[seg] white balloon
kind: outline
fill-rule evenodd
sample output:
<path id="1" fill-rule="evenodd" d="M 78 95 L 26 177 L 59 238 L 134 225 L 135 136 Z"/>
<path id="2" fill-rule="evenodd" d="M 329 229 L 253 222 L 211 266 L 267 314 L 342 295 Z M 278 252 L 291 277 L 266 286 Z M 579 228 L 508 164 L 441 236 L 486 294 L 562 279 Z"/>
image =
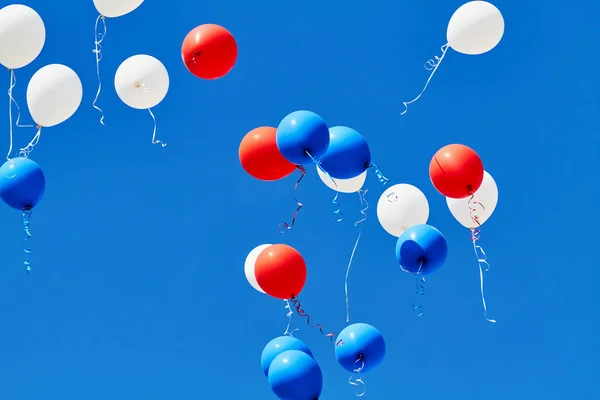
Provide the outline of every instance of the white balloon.
<path id="1" fill-rule="evenodd" d="M 447 204 L 450 211 L 457 221 L 467 228 L 476 228 L 488 220 L 496 208 L 498 201 L 498 188 L 496 183 L 492 176 L 486 171 L 484 171 L 484 177 L 481 185 L 478 190 L 474 193 L 474 197 L 470 205 L 469 202 L 471 196 L 461 199 L 446 198 Z M 473 221 L 471 213 L 471 207 L 473 210 L 473 216 L 477 216 L 479 224 Z"/>
<path id="2" fill-rule="evenodd" d="M 38 13 L 31 8 L 20 4 L 13 4 L 0 9 L 0 64 L 10 69 L 16 69 L 21 68 L 29 64 L 36 59 L 41 52 L 45 43 L 46 33 L 44 22 Z"/>
<path id="3" fill-rule="evenodd" d="M 363 186 L 366 180 L 367 175 L 367 171 L 365 171 L 359 175 L 353 178 L 345 179 L 338 179 L 332 178 L 324 173 L 317 165 L 317 171 L 318 175 L 324 184 L 333 190 L 342 193 L 354 193 L 359 191 Z"/>
<path id="4" fill-rule="evenodd" d="M 78 109 L 82 101 L 83 89 L 81 81 L 75 71 L 65 65 L 59 64 L 50 64 L 37 71 L 32 77 L 28 85 L 26 96 L 28 107 L 32 118 L 40 127 L 51 127 L 59 124 L 70 118 Z"/>
<path id="5" fill-rule="evenodd" d="M 93 0 L 94 5 L 100 14 L 106 17 L 113 18 L 119 17 L 130 13 L 136 9 L 142 4 L 144 0 Z"/>
<path id="6" fill-rule="evenodd" d="M 169 76 L 166 67 L 157 59 L 148 55 L 135 55 L 125 60 L 118 68 L 114 79 L 116 91 L 120 99 L 127 105 L 136 109 L 149 109 L 154 107 L 160 103 L 165 97 L 169 88 Z"/>
<path id="7" fill-rule="evenodd" d="M 398 237 L 407 229 L 415 225 L 427 223 L 429 215 L 429 204 L 427 199 L 423 192 L 413 185 L 407 184 L 397 184 L 385 190 L 378 201 L 377 210 L 377 216 L 382 227 L 391 235 Z"/>
<path id="8" fill-rule="evenodd" d="M 255 273 L 255 267 L 256 261 L 260 255 L 264 250 L 273 244 L 264 244 L 254 248 L 248 255 L 245 261 L 244 267 L 246 278 L 253 288 L 262 293 L 265 293 L 259 285 L 256 278 Z"/>
<path id="9" fill-rule="evenodd" d="M 470 1 L 457 9 L 452 16 L 449 22 L 447 30 L 447 39 L 449 46 L 458 52 L 469 55 L 477 55 L 485 53 L 493 49 L 501 41 L 505 27 L 503 16 L 497 7 L 486 1 Z"/>

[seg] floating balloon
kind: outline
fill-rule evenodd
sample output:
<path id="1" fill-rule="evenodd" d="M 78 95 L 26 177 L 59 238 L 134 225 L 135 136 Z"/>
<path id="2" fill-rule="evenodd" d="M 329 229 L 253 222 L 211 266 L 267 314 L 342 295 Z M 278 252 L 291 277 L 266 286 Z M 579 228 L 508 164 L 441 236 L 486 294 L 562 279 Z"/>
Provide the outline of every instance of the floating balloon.
<path id="1" fill-rule="evenodd" d="M 268 376 L 269 368 L 274 359 L 283 352 L 290 350 L 297 350 L 307 354 L 313 358 L 313 354 L 306 344 L 300 340 L 291 336 L 280 336 L 270 341 L 264 348 L 261 355 L 261 366 L 265 375 Z"/>
<path id="2" fill-rule="evenodd" d="M 495 210 L 498 202 L 498 188 L 494 179 L 487 171 L 484 171 L 484 177 L 481 185 L 474 195 L 473 201 L 469 198 L 458 199 L 446 198 L 447 204 L 450 211 L 457 221 L 465 227 L 473 229 L 477 228 L 485 223 Z"/>
<path id="3" fill-rule="evenodd" d="M 75 71 L 65 65 L 57 64 L 52 64 L 41 68 L 32 77 L 27 88 L 27 102 L 32 119 L 41 127 L 51 127 L 59 124 L 70 118 L 77 110 L 81 104 L 83 93 L 83 89 L 81 81 Z"/>
<path id="4" fill-rule="evenodd" d="M 369 147 L 363 136 L 355 130 L 347 127 L 339 126 L 329 128 L 330 138 L 327 150 L 321 161 L 321 166 L 332 178 L 343 179 L 349 179 L 359 175 L 368 169 L 371 164 L 371 155 Z"/>
<path id="5" fill-rule="evenodd" d="M 288 245 L 280 244 L 275 244 L 263 250 L 258 257 L 255 264 L 255 274 L 258 285 L 269 295 L 280 299 L 290 299 L 296 297 L 301 291 L 304 286 L 306 279 L 306 265 L 304 259 L 298 251 Z"/>
<path id="6" fill-rule="evenodd" d="M 9 69 L 18 69 L 26 66 L 35 60 L 41 52 L 45 43 L 46 33 L 44 22 L 38 13 L 30 7 L 19 4 L 12 4 L 0 9 L 0 64 Z"/>
<path id="7" fill-rule="evenodd" d="M 45 190 L 46 182 L 44 173 L 40 166 L 32 160 L 24 158 L 19 157 L 6 161 L 0 168 L 0 198 L 9 206 L 18 210 L 30 210 L 34 208 L 43 197 Z"/>
<path id="8" fill-rule="evenodd" d="M 471 195 L 478 190 L 483 180 L 484 173 L 484 169 L 482 161 L 477 153 L 467 146 L 460 144 L 450 144 L 437 151 L 430 163 L 429 172 L 432 183 L 437 190 L 446 197 L 461 199 Z"/>
<path id="9" fill-rule="evenodd" d="M 446 240 L 440 231 L 432 226 L 425 224 L 420 224 L 408 228 L 398 239 L 396 246 L 396 255 L 401 268 L 406 272 L 414 274 L 425 275 L 430 274 L 436 271 L 445 263 L 448 252 L 448 248 Z"/>
<path id="10" fill-rule="evenodd" d="M 413 185 L 407 184 L 397 184 L 386 189 L 380 197 L 377 207 L 377 216 L 382 227 L 391 235 L 398 237 L 407 229 L 414 225 L 423 224 L 427 222 L 429 215 L 429 204 L 427 199 L 423 192 Z"/>
<path id="11" fill-rule="evenodd" d="M 234 37 L 228 30 L 221 26 L 213 24 L 205 24 L 197 27 L 188 33 L 183 42 L 181 51 L 183 61 L 187 69 L 194 75 L 200 78 L 212 80 L 219 78 L 229 73 L 234 66 L 238 55 L 238 48 Z"/>
<path id="12" fill-rule="evenodd" d="M 501 13 L 497 7 L 490 3 L 485 1 L 470 1 L 457 9 L 452 16 L 449 22 L 447 30 L 447 40 L 450 47 L 460 53 L 468 55 L 479 55 L 488 52 L 498 45 L 503 36 L 505 25 L 503 17 Z"/>
<path id="13" fill-rule="evenodd" d="M 338 336 L 337 341 L 343 341 L 343 345 L 335 347 L 335 356 L 340 365 L 346 370 L 350 372 L 355 372 L 358 370 L 363 373 L 373 370 L 380 365 L 384 358 L 386 351 L 386 347 L 384 339 L 380 332 L 372 326 L 364 323 L 355 323 L 344 328 Z"/>
<path id="14" fill-rule="evenodd" d="M 276 139 L 276 128 L 272 127 L 260 127 L 252 130 L 244 137 L 240 144 L 239 151 L 239 156 L 240 162 L 245 171 L 255 178 L 265 181 L 273 181 L 281 179 L 291 174 L 297 167 L 285 159 L 278 150 Z"/>
<path id="15" fill-rule="evenodd" d="M 348 179 L 336 179 L 331 177 L 324 173 L 317 164 L 316 169 L 319 177 L 326 186 L 335 191 L 342 193 L 353 193 L 357 192 L 362 189 L 366 180 L 367 176 L 367 171 L 365 171 L 359 175 L 355 177 Z"/>
<path id="16" fill-rule="evenodd" d="M 313 112 L 301 110 L 293 112 L 286 116 L 280 123 L 277 129 L 276 138 L 278 148 L 282 155 L 290 162 L 299 165 L 303 165 L 308 164 L 314 161 L 320 161 L 328 149 L 330 138 L 329 130 L 324 120 L 319 116 Z"/>
<path id="17" fill-rule="evenodd" d="M 253 288 L 262 293 L 265 293 L 259 285 L 256 279 L 255 270 L 256 261 L 261 252 L 273 244 L 264 244 L 254 248 L 248 255 L 245 261 L 244 267 L 246 278 Z"/>
<path id="18" fill-rule="evenodd" d="M 145 0 L 92 0 L 97 10 L 102 16 L 112 18 L 123 16 L 132 12 L 138 8 Z"/>
<path id="19" fill-rule="evenodd" d="M 120 99 L 127 105 L 135 109 L 150 109 L 156 106 L 166 97 L 169 87 L 170 81 L 168 72 L 164 65 L 157 59 L 151 56 L 139 54 L 131 57 L 125 60 L 117 69 L 114 81 L 116 92 Z"/>
<path id="20" fill-rule="evenodd" d="M 280 400 L 318 400 L 321 394 L 323 385 L 323 377 L 322 372 L 317 362 L 310 356 L 304 352 L 297 350 L 288 350 L 278 355 L 271 364 L 268 374 L 268 381 L 272 391 Z"/>

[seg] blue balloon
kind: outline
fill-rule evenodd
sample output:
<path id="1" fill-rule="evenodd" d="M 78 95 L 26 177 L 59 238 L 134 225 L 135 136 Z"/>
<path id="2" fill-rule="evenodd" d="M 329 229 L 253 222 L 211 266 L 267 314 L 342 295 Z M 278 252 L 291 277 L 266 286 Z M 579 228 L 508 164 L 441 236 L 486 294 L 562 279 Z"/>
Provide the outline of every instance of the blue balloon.
<path id="1" fill-rule="evenodd" d="M 19 157 L 6 161 L 0 168 L 0 198 L 9 206 L 18 210 L 31 209 L 35 207 L 44 195 L 46 182 L 44 173 L 40 166 L 32 160 L 25 158 Z"/>
<path id="2" fill-rule="evenodd" d="M 326 152 L 329 145 L 330 137 L 328 128 L 324 120 L 319 116 L 313 112 L 301 110 L 293 112 L 285 117 L 280 123 L 277 129 L 276 136 L 276 140 L 279 151 L 289 162 L 299 165 L 305 165 L 313 162 L 313 158 L 318 162 Z"/>
<path id="3" fill-rule="evenodd" d="M 364 323 L 355 323 L 342 330 L 338 336 L 337 341 L 342 340 L 344 344 L 336 346 L 335 351 L 336 359 L 343 368 L 350 372 L 354 372 L 362 366 L 361 373 L 367 372 L 377 367 L 383 361 L 386 351 L 386 347 L 384 339 L 380 332 L 372 326 Z"/>
<path id="4" fill-rule="evenodd" d="M 323 377 L 322 372 L 317 362 L 310 355 L 298 350 L 288 350 L 278 355 L 273 361 L 269 370 L 268 377 L 268 381 L 272 391 L 279 399 L 286 400 L 318 400 L 321 394 L 323 385 Z"/>
<path id="5" fill-rule="evenodd" d="M 356 177 L 365 171 L 371 165 L 371 153 L 368 144 L 362 135 L 355 130 L 347 127 L 337 126 L 329 129 L 330 136 L 330 140 L 328 149 L 321 161 L 321 166 L 332 178 L 343 179 L 348 179 Z"/>
<path id="6" fill-rule="evenodd" d="M 265 376 L 268 376 L 269 367 L 274 359 L 280 354 L 288 350 L 296 350 L 301 351 L 313 357 L 313 354 L 305 343 L 298 339 L 290 336 L 280 336 L 270 341 L 264 348 L 261 355 L 261 364 Z"/>
<path id="7" fill-rule="evenodd" d="M 396 246 L 396 256 L 401 267 L 404 271 L 417 274 L 421 265 L 420 273 L 426 275 L 438 270 L 445 262 L 448 254 L 448 246 L 445 238 L 439 230 L 432 226 L 425 224 L 421 224 L 412 226 L 403 232 L 398 239 Z"/>

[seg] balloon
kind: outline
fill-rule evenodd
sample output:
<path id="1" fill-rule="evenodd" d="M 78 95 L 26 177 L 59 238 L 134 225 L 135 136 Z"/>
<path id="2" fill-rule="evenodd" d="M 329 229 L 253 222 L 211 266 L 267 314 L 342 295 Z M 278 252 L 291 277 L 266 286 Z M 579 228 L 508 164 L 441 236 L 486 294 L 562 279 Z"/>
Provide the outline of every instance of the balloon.
<path id="1" fill-rule="evenodd" d="M 293 112 L 286 116 L 280 123 L 277 129 L 276 138 L 277 145 L 282 155 L 289 161 L 298 165 L 304 165 L 313 162 L 313 158 L 318 162 L 326 152 L 329 145 L 330 137 L 328 128 L 324 120 L 319 116 L 313 112 L 301 110 Z"/>
<path id="2" fill-rule="evenodd" d="M 493 49 L 501 40 L 504 32 L 505 26 L 503 17 L 500 11 L 493 5 L 485 1 L 470 1 L 457 9 L 452 16 L 449 22 L 447 30 L 447 39 L 449 46 L 458 52 L 469 55 L 477 55 L 485 53 Z"/>
<path id="3" fill-rule="evenodd" d="M 429 215 L 429 204 L 427 199 L 423 192 L 413 185 L 407 184 L 397 184 L 386 189 L 380 197 L 377 207 L 377 216 L 382 227 L 391 235 L 398 237 L 407 229 L 414 225 L 427 223 Z"/>
<path id="4" fill-rule="evenodd" d="M 77 110 L 81 104 L 83 93 L 83 89 L 81 81 L 75 71 L 65 65 L 57 64 L 52 64 L 41 68 L 33 75 L 28 85 L 26 96 L 27 102 L 32 119 L 41 127 L 51 127 L 59 124 L 70 118 Z"/>
<path id="5" fill-rule="evenodd" d="M 247 134 L 240 143 L 239 152 L 240 163 L 246 172 L 255 178 L 265 181 L 273 181 L 281 179 L 291 174 L 298 167 L 287 161 L 279 151 L 276 141 L 276 128 L 267 126 L 254 129 Z"/>
<path id="6" fill-rule="evenodd" d="M 234 37 L 228 30 L 218 25 L 212 24 L 205 24 L 197 27 L 188 33 L 183 42 L 181 52 L 183 61 L 187 69 L 194 75 L 200 78 L 212 80 L 219 78 L 229 73 L 234 66 L 238 55 L 238 48 Z"/>
<path id="7" fill-rule="evenodd" d="M 261 364 L 265 376 L 268 376 L 269 368 L 274 359 L 283 352 L 290 350 L 297 350 L 307 354 L 311 357 L 314 357 L 311 351 L 305 343 L 298 339 L 290 336 L 280 336 L 270 341 L 264 348 L 261 355 Z"/>
<path id="8" fill-rule="evenodd" d="M 9 206 L 18 210 L 31 209 L 35 207 L 44 195 L 46 182 L 44 173 L 40 166 L 31 159 L 18 157 L 7 161 L 0 167 L 0 198 Z"/>
<path id="9" fill-rule="evenodd" d="M 304 286 L 306 279 L 306 265 L 304 259 L 298 251 L 288 245 L 280 244 L 275 244 L 263 250 L 258 257 L 255 264 L 255 273 L 256 279 L 259 285 L 267 294 L 280 299 L 289 299 L 298 295 Z"/>
<path id="10" fill-rule="evenodd" d="M 332 178 L 345 179 L 356 177 L 368 169 L 371 163 L 371 155 L 369 147 L 363 136 L 355 130 L 347 127 L 337 126 L 329 129 L 330 138 L 329 145 L 326 152 L 321 161 L 321 166 Z"/>
<path id="11" fill-rule="evenodd" d="M 343 340 L 343 344 L 335 347 L 335 355 L 338 362 L 346 371 L 353 372 L 362 367 L 360 372 L 364 373 L 372 370 L 379 366 L 383 360 L 386 352 L 386 347 L 384 339 L 381 333 L 371 325 L 363 323 L 355 323 L 344 328 L 338 336 L 337 341 Z"/>
<path id="12" fill-rule="evenodd" d="M 127 105 L 135 109 L 149 109 L 154 107 L 160 103 L 166 96 L 170 85 L 169 75 L 164 65 L 157 59 L 151 56 L 139 54 L 131 57 L 125 60 L 117 69 L 114 81 L 117 94 L 122 101 Z"/>
<path id="13" fill-rule="evenodd" d="M 268 375 L 268 381 L 272 391 L 280 400 L 318 400 L 321 394 L 323 385 L 323 377 L 322 372 L 317 362 L 310 355 L 298 350 L 288 350 L 278 355 L 271 364 Z"/>
<path id="14" fill-rule="evenodd" d="M 16 69 L 21 68 L 31 63 L 38 57 L 42 50 L 45 43 L 46 33 L 44 22 L 38 13 L 30 7 L 19 4 L 12 4 L 0 9 L 0 64 L 9 69 Z"/>
<path id="15" fill-rule="evenodd" d="M 317 171 L 318 175 L 325 185 L 335 191 L 342 193 L 353 193 L 357 192 L 361 190 L 366 180 L 367 175 L 367 171 L 365 171 L 359 175 L 353 178 L 347 179 L 338 179 L 332 178 L 328 176 L 323 172 L 319 166 L 316 166 Z"/>
<path id="16" fill-rule="evenodd" d="M 132 12 L 138 8 L 142 4 L 144 0 L 92 0 L 95 6 L 99 13 L 105 17 L 114 18 L 118 17 L 123 16 Z"/>
<path id="17" fill-rule="evenodd" d="M 262 293 L 265 293 L 259 285 L 256 279 L 255 272 L 255 267 L 256 261 L 261 252 L 273 244 L 264 244 L 254 248 L 248 255 L 245 261 L 244 267 L 246 278 L 253 288 Z"/>
<path id="18" fill-rule="evenodd" d="M 464 198 L 471 195 L 478 190 L 483 180 L 484 170 L 483 164 L 477 153 L 467 146 L 460 144 L 450 144 L 440 149 L 434 156 L 431 161 L 429 169 L 430 178 L 435 188 L 442 194 L 447 197 L 454 198 Z"/>
<path id="19" fill-rule="evenodd" d="M 478 190 L 474 193 L 474 199 L 470 202 L 470 198 L 456 199 L 446 198 L 447 204 L 450 211 L 457 221 L 464 226 L 468 228 L 477 228 L 487 221 L 494 211 L 498 202 L 498 188 L 494 179 L 487 171 L 484 171 L 484 177 L 481 185 Z M 473 221 L 473 216 L 478 217 L 476 222 Z M 474 211 L 472 217 L 471 213 L 471 207 Z"/>
<path id="20" fill-rule="evenodd" d="M 436 271 L 445 263 L 448 252 L 448 248 L 446 240 L 440 231 L 432 226 L 425 224 L 420 224 L 407 229 L 398 239 L 396 246 L 396 255 L 401 268 L 406 272 L 426 275 Z"/>

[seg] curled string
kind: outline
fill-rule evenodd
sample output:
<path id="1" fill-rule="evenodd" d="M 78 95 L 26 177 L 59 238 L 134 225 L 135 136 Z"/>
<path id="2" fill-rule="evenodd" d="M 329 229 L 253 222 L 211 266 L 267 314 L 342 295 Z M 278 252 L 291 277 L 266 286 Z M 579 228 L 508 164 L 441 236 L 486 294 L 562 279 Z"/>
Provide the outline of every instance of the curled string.
<path id="1" fill-rule="evenodd" d="M 38 143 L 40 139 L 41 135 L 42 127 L 38 125 L 37 128 L 38 130 L 36 134 L 26 147 L 20 149 L 20 151 L 19 156 L 23 158 L 28 158 L 28 157 Z"/>
<path id="2" fill-rule="evenodd" d="M 412 302 L 413 310 L 418 317 L 423 316 L 423 307 L 420 301 L 420 296 L 425 296 L 425 278 L 422 273 L 422 268 L 423 262 L 419 266 L 416 276 L 415 294 Z"/>
<path id="3" fill-rule="evenodd" d="M 299 178 L 294 186 L 294 200 L 297 204 L 297 208 L 294 213 L 290 224 L 284 221 L 279 224 L 278 229 L 280 233 L 284 233 L 291 229 L 295 226 L 296 219 L 299 212 L 302 209 L 303 205 L 302 203 L 298 201 L 295 194 L 299 185 L 302 180 L 306 175 L 306 169 L 302 166 L 298 164 L 297 168 L 300 174 Z"/>
<path id="4" fill-rule="evenodd" d="M 349 310 L 348 280 L 350 271 L 354 256 L 362 234 L 364 221 L 368 218 L 366 212 L 369 206 L 367 201 L 365 197 L 368 190 L 358 190 L 361 206 L 361 210 L 362 218 L 353 224 L 360 227 L 358 235 L 353 249 L 348 263 L 345 279 L 345 289 L 346 311 L 346 320 L 347 324 L 350 321 Z"/>
<path id="5" fill-rule="evenodd" d="M 441 47 L 441 56 L 434 56 L 434 58 L 429 60 L 425 63 L 425 67 L 428 71 L 432 71 L 424 87 L 418 96 L 412 100 L 407 102 L 402 102 L 406 109 L 399 115 L 404 115 L 408 110 L 408 105 L 413 103 L 417 101 L 423 94 L 426 90 L 430 82 L 438 68 L 444 58 L 449 47 L 449 44 L 446 44 Z"/>
<path id="6" fill-rule="evenodd" d="M 489 271 L 491 267 L 487 260 L 487 255 L 481 246 L 477 244 L 477 243 L 480 238 L 480 230 L 481 224 L 479 220 L 479 216 L 476 214 L 477 210 L 474 206 L 479 206 L 484 210 L 486 209 L 473 195 L 471 195 L 468 203 L 471 219 L 478 228 L 470 228 L 471 235 L 471 239 L 478 264 L 480 279 L 480 290 L 484 312 L 484 318 L 491 323 L 495 323 L 496 320 L 487 318 L 487 306 L 484 293 L 484 278 L 483 273 Z"/>
<path id="7" fill-rule="evenodd" d="M 153 132 L 152 140 L 152 144 L 161 144 L 162 148 L 163 147 L 167 146 L 167 144 L 161 141 L 156 139 L 157 128 L 157 124 L 156 119 L 151 109 L 148 109 L 149 112 L 153 120 L 154 125 Z"/>
<path id="8" fill-rule="evenodd" d="M 332 201 L 330 202 L 334 205 L 334 210 L 332 213 L 333 219 L 338 223 L 343 221 L 344 215 L 341 210 L 341 206 L 338 200 L 339 196 L 338 186 L 335 180 L 331 177 L 329 173 L 322 168 L 321 162 L 316 160 L 307 150 L 306 153 L 316 165 L 319 170 L 328 178 L 329 178 L 335 187 L 336 193 Z"/>
<path id="9" fill-rule="evenodd" d="M 390 182 L 390 179 L 386 178 L 382 173 L 381 171 L 375 163 L 371 162 L 369 166 L 370 168 L 374 168 L 374 171 L 377 179 L 381 184 L 385 189 L 386 185 Z M 391 192 L 386 195 L 388 201 L 393 203 L 398 201 L 398 196 L 393 192 Z"/>
<path id="10" fill-rule="evenodd" d="M 13 96 L 13 91 L 16 85 L 16 76 L 14 70 L 10 68 L 10 83 L 8 92 L 9 100 L 9 149 L 7 155 L 7 160 L 10 160 L 10 155 L 13 149 L 13 129 L 12 120 L 13 122 L 12 113 L 12 108 L 13 102 L 18 112 L 15 126 L 22 128 L 30 128 L 34 125 L 21 125 L 20 123 L 21 111 L 19 106 Z"/>
<path id="11" fill-rule="evenodd" d="M 291 331 L 290 330 L 293 312 L 290 305 L 289 300 L 285 299 L 283 300 L 285 303 L 285 308 L 289 311 L 285 314 L 288 319 L 288 323 L 286 329 L 284 333 L 284 336 L 288 336 L 293 337 L 294 332 L 299 330 L 299 328 L 296 328 Z"/>
<path id="12" fill-rule="evenodd" d="M 361 397 L 365 395 L 366 391 L 366 385 L 361 377 L 361 372 L 364 368 L 365 364 L 362 356 L 358 356 L 360 357 L 355 361 L 354 366 L 354 374 L 350 377 L 348 381 L 350 385 L 355 386 L 355 394 L 357 397 Z"/>
<path id="13" fill-rule="evenodd" d="M 323 329 L 323 325 L 319 324 L 312 325 L 310 321 L 311 317 L 307 314 L 305 312 L 302 308 L 302 306 L 299 300 L 295 295 L 289 300 L 293 303 L 297 313 L 301 317 L 307 317 L 307 324 L 312 328 L 317 328 L 320 330 L 321 334 L 325 336 L 330 338 L 333 343 L 335 332 L 333 332 L 326 334 Z M 341 339 L 334 343 L 337 345 L 343 345 L 344 343 Z"/>
<path id="14" fill-rule="evenodd" d="M 100 123 L 104 126 L 106 126 L 104 122 L 104 114 L 102 109 L 96 104 L 99 98 L 101 92 L 102 86 L 100 71 L 100 62 L 102 59 L 102 46 L 101 44 L 105 37 L 107 32 L 107 27 L 105 18 L 103 15 L 99 15 L 96 20 L 95 25 L 95 48 L 92 53 L 95 53 L 96 63 L 97 78 L 98 82 L 98 87 L 96 95 L 94 100 L 92 104 L 95 109 L 101 113 Z M 103 32 L 99 32 L 99 22 L 101 21 L 103 25 Z"/>
<path id="15" fill-rule="evenodd" d="M 27 207 L 22 210 L 22 222 L 24 230 L 25 235 L 23 243 L 24 259 L 24 264 L 27 274 L 29 274 L 31 267 L 31 263 L 29 259 L 29 255 L 31 254 L 31 250 L 28 246 L 28 242 L 32 236 L 30 232 L 30 224 L 32 212 L 32 208 Z"/>

